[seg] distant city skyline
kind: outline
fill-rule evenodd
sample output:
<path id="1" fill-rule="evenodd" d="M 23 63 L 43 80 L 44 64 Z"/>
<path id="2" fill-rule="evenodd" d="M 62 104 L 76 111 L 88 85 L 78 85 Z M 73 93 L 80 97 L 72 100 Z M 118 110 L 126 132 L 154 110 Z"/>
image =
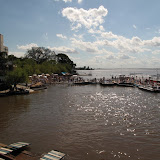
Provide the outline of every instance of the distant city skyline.
<path id="1" fill-rule="evenodd" d="M 65 53 L 76 63 L 78 67 L 89 66 L 92 68 L 160 68 L 160 21 L 157 19 L 160 14 L 159 5 L 160 7 L 160 1 L 158 0 L 151 1 L 151 0 L 103 0 L 27 0 L 29 1 L 21 0 L 0 0 L 1 7 L 0 12 L 0 32 L 4 37 L 4 45 L 8 47 L 9 53 L 19 57 L 23 57 L 27 50 L 33 47 L 45 47 L 55 51 L 57 53 Z"/>

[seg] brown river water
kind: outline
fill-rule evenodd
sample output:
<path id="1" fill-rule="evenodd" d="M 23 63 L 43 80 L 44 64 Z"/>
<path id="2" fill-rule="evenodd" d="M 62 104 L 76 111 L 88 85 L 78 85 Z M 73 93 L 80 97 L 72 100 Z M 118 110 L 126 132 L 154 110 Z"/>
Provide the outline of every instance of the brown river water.
<path id="1" fill-rule="evenodd" d="M 64 160 L 160 160 L 160 93 L 151 93 L 142 91 L 137 88 L 123 87 L 102 87 L 99 85 L 88 85 L 84 86 L 64 85 L 50 85 L 47 90 L 42 91 L 28 95 L 24 95 L 5 97 L 0 97 L 0 142 L 7 144 L 22 141 L 31 143 L 30 149 L 32 153 L 36 154 L 39 156 L 53 149 L 58 150 L 66 154 Z"/>

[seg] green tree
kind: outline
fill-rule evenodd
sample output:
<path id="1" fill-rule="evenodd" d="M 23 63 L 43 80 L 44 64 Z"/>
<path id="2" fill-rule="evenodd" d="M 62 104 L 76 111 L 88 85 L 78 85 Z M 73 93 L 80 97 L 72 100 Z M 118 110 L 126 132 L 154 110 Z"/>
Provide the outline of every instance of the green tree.
<path id="1" fill-rule="evenodd" d="M 50 50 L 50 49 L 42 47 L 32 47 L 32 49 L 28 50 L 26 54 L 26 58 L 30 58 L 34 60 L 39 64 L 40 64 L 47 60 L 53 60 L 57 57 L 56 56 L 55 52 Z"/>
<path id="2" fill-rule="evenodd" d="M 7 67 L 6 66 L 7 59 L 2 55 L 4 54 L 0 54 L 0 75 L 5 75 Z"/>
<path id="3" fill-rule="evenodd" d="M 67 55 L 62 53 L 59 53 L 57 56 L 58 62 L 61 63 L 65 63 L 70 65 L 73 66 L 73 61 L 71 61 Z"/>
<path id="4" fill-rule="evenodd" d="M 6 78 L 6 82 L 8 86 L 12 85 L 16 86 L 18 83 L 22 83 L 25 82 L 25 84 L 28 80 L 28 76 L 26 72 L 21 68 L 18 68 L 14 69 L 14 70 L 7 73 Z"/>
<path id="5" fill-rule="evenodd" d="M 17 60 L 18 58 L 16 56 L 12 55 L 8 55 L 8 59 L 6 60 L 13 62 Z"/>

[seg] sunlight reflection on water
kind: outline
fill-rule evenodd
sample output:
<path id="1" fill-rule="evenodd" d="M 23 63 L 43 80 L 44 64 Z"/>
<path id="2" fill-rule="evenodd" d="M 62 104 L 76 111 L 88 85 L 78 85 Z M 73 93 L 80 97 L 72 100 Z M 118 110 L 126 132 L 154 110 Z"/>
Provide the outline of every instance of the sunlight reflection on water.
<path id="1" fill-rule="evenodd" d="M 111 159 L 132 160 L 152 160 L 150 159 L 158 160 L 159 156 L 160 138 L 160 122 L 159 115 L 160 94 L 153 94 L 140 91 L 136 88 L 111 87 L 89 86 L 76 86 L 58 85 L 56 86 L 51 86 L 44 92 L 39 92 L 36 94 L 26 96 L 10 97 L 8 100 L 1 98 L 1 104 L 6 107 L 1 107 L 0 118 L 0 137 L 2 142 L 7 143 L 18 141 L 26 141 L 32 143 L 31 151 L 41 154 L 52 149 L 56 149 L 66 153 L 65 160 L 113 160 Z"/>

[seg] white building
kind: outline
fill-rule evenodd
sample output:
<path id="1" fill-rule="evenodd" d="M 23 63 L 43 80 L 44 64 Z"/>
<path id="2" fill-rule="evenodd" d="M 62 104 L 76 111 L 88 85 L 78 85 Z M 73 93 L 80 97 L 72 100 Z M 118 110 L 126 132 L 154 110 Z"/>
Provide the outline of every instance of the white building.
<path id="1" fill-rule="evenodd" d="M 8 54 L 8 47 L 4 46 L 3 37 L 2 33 L 1 35 L 0 33 L 0 54 L 4 54 L 4 56 L 7 56 Z"/>

